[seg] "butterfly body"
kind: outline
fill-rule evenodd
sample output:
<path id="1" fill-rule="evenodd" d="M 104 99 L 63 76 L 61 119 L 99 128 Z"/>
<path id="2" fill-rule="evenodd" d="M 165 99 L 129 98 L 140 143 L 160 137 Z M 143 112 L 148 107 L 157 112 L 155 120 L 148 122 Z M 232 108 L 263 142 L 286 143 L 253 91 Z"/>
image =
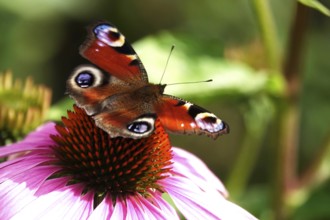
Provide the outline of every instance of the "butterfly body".
<path id="1" fill-rule="evenodd" d="M 78 106 L 84 108 L 88 115 L 92 116 L 99 127 L 106 131 L 113 137 L 119 136 L 131 138 L 141 138 L 149 136 L 154 130 L 155 118 L 159 118 L 164 127 L 169 131 L 176 133 L 189 134 L 205 134 L 214 138 L 229 132 L 229 126 L 212 113 L 198 106 L 176 97 L 164 94 L 164 90 L 167 85 L 149 83 L 147 74 L 140 60 L 134 50 L 117 28 L 110 24 L 106 23 L 100 23 L 95 26 L 90 33 L 89 37 L 80 49 L 80 53 L 95 65 L 83 65 L 76 68 L 67 81 L 67 92 L 76 102 Z"/>

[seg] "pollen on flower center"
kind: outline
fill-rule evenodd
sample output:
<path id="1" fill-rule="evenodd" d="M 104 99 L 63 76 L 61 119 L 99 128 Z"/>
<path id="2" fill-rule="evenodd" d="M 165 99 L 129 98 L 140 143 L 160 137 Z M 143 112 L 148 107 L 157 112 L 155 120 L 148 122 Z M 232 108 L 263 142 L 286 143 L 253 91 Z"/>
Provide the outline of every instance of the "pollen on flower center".
<path id="1" fill-rule="evenodd" d="M 148 190 L 162 190 L 157 181 L 166 177 L 167 173 L 170 169 L 172 155 L 170 142 L 166 134 L 158 119 L 155 124 L 156 130 L 150 137 L 139 139 L 134 139 L 118 137 L 112 138 L 104 131 L 96 126 L 93 119 L 86 115 L 85 111 L 75 106 L 73 112 L 68 112 L 68 118 L 63 118 L 64 127 L 60 126 L 55 127 L 60 134 L 52 137 L 57 144 L 53 147 L 57 159 L 56 163 L 62 167 L 61 172 L 55 175 L 72 177 L 70 184 L 77 183 L 85 184 L 85 191 L 92 190 L 99 194 L 104 194 L 109 193 L 114 196 L 121 196 L 134 193 L 139 193 L 147 197 Z"/>

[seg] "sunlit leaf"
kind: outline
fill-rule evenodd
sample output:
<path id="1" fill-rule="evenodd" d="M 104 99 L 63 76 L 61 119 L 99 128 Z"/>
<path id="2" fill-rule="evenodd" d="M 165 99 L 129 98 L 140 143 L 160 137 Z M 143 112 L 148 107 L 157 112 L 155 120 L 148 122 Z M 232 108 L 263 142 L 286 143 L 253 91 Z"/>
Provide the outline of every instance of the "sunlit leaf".
<path id="1" fill-rule="evenodd" d="M 201 51 L 199 55 L 192 55 L 187 48 L 195 46 L 193 44 L 189 45 L 183 40 L 168 33 L 163 33 L 157 36 L 147 37 L 134 44 L 136 50 L 144 64 L 151 82 L 158 83 L 164 70 L 167 57 L 168 57 L 171 45 L 175 44 L 176 48 L 171 57 L 164 77 L 162 83 L 165 84 L 198 81 L 202 80 L 213 79 L 213 82 L 197 84 L 168 86 L 166 89 L 166 93 L 178 95 L 204 96 L 217 94 L 228 94 L 228 93 L 247 96 L 262 91 L 271 90 L 276 93 L 281 91 L 284 87 L 282 81 L 278 79 L 273 79 L 272 75 L 264 71 L 257 71 L 242 62 L 228 60 L 222 57 L 216 57 L 208 55 L 206 51 Z"/>
<path id="2" fill-rule="evenodd" d="M 73 99 L 65 98 L 53 105 L 51 107 L 48 112 L 47 117 L 48 121 L 49 120 L 57 121 L 60 120 L 62 116 L 67 114 L 67 110 L 70 109 L 72 109 L 72 107 L 74 103 Z"/>

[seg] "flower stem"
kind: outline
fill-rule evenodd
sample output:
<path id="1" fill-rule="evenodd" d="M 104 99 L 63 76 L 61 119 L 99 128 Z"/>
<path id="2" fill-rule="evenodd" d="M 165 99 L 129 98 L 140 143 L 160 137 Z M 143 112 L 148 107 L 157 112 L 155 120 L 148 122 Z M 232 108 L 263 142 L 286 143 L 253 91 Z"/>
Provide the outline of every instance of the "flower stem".
<path id="1" fill-rule="evenodd" d="M 287 219 L 290 213 L 289 212 L 288 201 L 289 195 L 297 189 L 297 174 L 296 172 L 298 149 L 299 119 L 300 112 L 298 102 L 300 91 L 300 87 L 301 81 L 300 77 L 301 73 L 299 69 L 302 58 L 301 48 L 303 47 L 304 38 L 306 31 L 308 17 L 307 16 L 308 8 L 297 3 L 295 15 L 290 33 L 283 69 L 283 74 L 286 80 L 286 96 L 281 100 L 277 100 L 277 113 L 275 119 L 275 127 L 278 131 L 274 133 L 272 144 L 273 142 L 273 147 L 272 151 L 275 156 L 273 201 L 274 219 Z"/>
<path id="2" fill-rule="evenodd" d="M 248 107 L 243 109 L 244 121 L 246 128 L 246 132 L 243 138 L 243 140 L 239 154 L 235 162 L 226 184 L 230 193 L 230 195 L 234 200 L 240 196 L 244 192 L 253 169 L 257 161 L 257 160 L 266 130 L 267 129 L 263 129 L 268 126 L 270 121 L 273 116 L 273 107 L 270 102 L 265 96 L 261 95 L 255 99 L 249 101 Z"/>
<path id="3" fill-rule="evenodd" d="M 259 22 L 259 27 L 261 31 L 261 35 L 265 46 L 267 59 L 270 69 L 277 73 L 280 73 L 281 66 L 280 61 L 281 63 L 279 48 L 279 42 L 277 32 L 272 14 L 270 9 L 268 0 L 253 0 L 252 3 L 254 9 L 256 13 L 258 24 Z"/>
<path id="4" fill-rule="evenodd" d="M 330 166 L 329 160 L 330 156 L 330 136 L 329 134 L 321 147 L 320 147 L 309 166 L 308 167 L 301 176 L 299 183 L 300 188 L 302 188 L 306 191 L 308 191 L 316 187 L 314 186 L 320 184 L 321 184 L 329 179 L 330 175 L 328 171 Z"/>
<path id="5" fill-rule="evenodd" d="M 307 20 L 307 13 L 306 8 L 297 3 L 295 15 L 289 37 L 289 40 L 285 54 L 284 66 L 282 68 L 282 61 L 279 49 L 279 43 L 275 26 L 271 11 L 269 7 L 269 1 L 265 0 L 254 0 L 253 4 L 261 31 L 261 35 L 263 40 L 269 67 L 271 71 L 278 74 L 283 73 L 286 80 L 286 94 L 287 95 L 275 100 L 276 108 L 276 112 L 274 120 L 271 144 L 271 154 L 273 158 L 273 166 L 270 172 L 273 179 L 272 195 L 273 215 L 273 219 L 288 219 L 288 196 L 297 186 L 297 178 L 296 173 L 298 140 L 299 120 L 299 116 L 298 99 L 300 91 L 299 89 L 301 81 L 299 68 L 302 56 L 301 48 L 303 44 Z"/>

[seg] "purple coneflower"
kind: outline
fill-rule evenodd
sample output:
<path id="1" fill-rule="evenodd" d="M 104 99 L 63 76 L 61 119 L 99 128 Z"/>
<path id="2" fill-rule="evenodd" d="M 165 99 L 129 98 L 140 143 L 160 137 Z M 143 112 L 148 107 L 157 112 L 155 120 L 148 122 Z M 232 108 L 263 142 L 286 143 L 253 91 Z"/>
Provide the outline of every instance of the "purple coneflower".
<path id="1" fill-rule="evenodd" d="M 68 118 L 63 118 L 64 127 L 51 123 L 45 124 L 26 137 L 23 141 L 0 148 L 0 157 L 9 156 L 10 160 L 0 163 L 0 219 L 144 219 L 179 219 L 179 212 L 187 219 L 256 219 L 238 206 L 226 200 L 227 192 L 222 184 L 200 159 L 185 151 L 171 146 L 167 135 L 157 120 L 155 133 L 146 138 L 136 140 L 118 137 L 111 139 L 107 133 L 95 126 L 94 121 L 86 115 L 84 111 L 76 107 L 74 112 L 68 112 Z M 170 203 L 162 197 L 167 194 L 172 201 Z"/>

